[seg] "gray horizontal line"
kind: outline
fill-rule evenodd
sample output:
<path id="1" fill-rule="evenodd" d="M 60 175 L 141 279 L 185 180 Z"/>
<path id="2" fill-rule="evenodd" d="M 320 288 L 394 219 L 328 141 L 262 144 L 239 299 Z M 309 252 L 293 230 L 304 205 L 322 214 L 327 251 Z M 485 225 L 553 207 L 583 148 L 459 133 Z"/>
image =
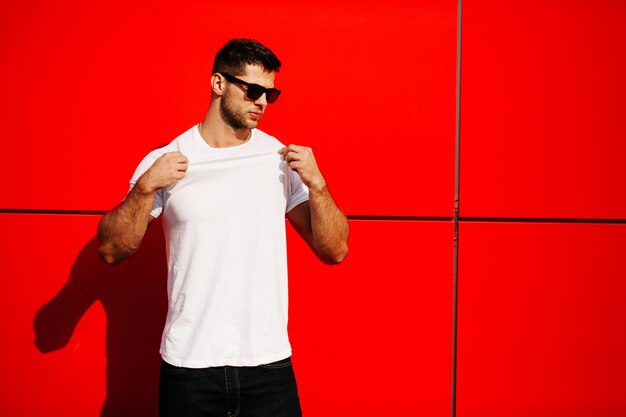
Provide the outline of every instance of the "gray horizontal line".
<path id="1" fill-rule="evenodd" d="M 464 217 L 462 216 L 458 219 L 463 222 L 475 222 L 498 223 L 546 223 L 589 224 L 626 224 L 626 219 L 584 218 L 527 218 L 505 217 Z"/>
<path id="2" fill-rule="evenodd" d="M 0 208 L 0 214 L 31 214 L 54 215 L 101 215 L 105 214 L 108 210 L 78 210 L 56 209 L 20 209 Z"/>
<path id="3" fill-rule="evenodd" d="M 453 221 L 453 217 L 437 216 L 404 216 L 382 215 L 353 215 L 347 214 L 346 217 L 350 220 L 371 220 L 376 221 L 380 220 L 387 221 L 443 221 L 448 222 Z"/>
<path id="4" fill-rule="evenodd" d="M 626 224 L 626 219 L 586 218 L 527 218 L 505 217 L 496 217 L 460 216 L 459 221 L 464 222 L 505 223 L 558 223 L 591 224 Z M 436 222 L 450 222 L 455 219 L 451 216 L 407 216 L 385 215 L 355 215 L 347 214 L 348 220 L 377 221 L 401 221 Z M 87 215 L 100 216 L 106 213 L 108 210 L 73 210 L 51 209 L 22 209 L 0 208 L 0 214 L 29 214 L 52 215 Z"/>

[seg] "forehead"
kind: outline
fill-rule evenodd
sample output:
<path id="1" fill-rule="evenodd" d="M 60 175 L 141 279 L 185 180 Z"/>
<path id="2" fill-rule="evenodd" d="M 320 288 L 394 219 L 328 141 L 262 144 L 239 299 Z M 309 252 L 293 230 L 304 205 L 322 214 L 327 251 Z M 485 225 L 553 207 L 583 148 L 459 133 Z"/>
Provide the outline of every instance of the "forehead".
<path id="1" fill-rule="evenodd" d="M 247 64 L 244 71 L 243 75 L 239 76 L 242 80 L 251 83 L 258 84 L 265 87 L 269 88 L 274 86 L 275 76 L 275 71 L 266 71 L 262 66 L 256 65 Z"/>

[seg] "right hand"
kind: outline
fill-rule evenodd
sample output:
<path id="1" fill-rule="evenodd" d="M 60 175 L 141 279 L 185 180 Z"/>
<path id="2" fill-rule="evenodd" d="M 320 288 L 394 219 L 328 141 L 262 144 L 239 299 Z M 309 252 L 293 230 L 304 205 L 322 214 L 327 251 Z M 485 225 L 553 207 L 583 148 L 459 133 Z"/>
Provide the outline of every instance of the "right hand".
<path id="1" fill-rule="evenodd" d="M 161 188 L 164 188 L 183 178 L 188 168 L 188 158 L 180 152 L 175 151 L 166 153 L 159 157 L 154 163 L 139 179 L 137 184 L 144 192 L 149 193 L 153 192 Z"/>

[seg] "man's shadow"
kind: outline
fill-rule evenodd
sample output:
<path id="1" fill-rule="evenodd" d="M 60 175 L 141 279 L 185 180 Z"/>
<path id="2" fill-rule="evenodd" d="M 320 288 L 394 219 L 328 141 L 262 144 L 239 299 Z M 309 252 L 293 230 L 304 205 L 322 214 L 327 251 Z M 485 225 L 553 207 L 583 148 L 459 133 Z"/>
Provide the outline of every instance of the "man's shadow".
<path id="1" fill-rule="evenodd" d="M 35 344 L 40 352 L 47 353 L 63 348 L 67 345 L 80 319 L 95 301 L 100 301 L 106 313 L 107 320 L 106 337 L 106 397 L 100 417 L 128 416 L 139 417 L 158 415 L 158 382 L 160 358 L 159 353 L 160 340 L 167 310 L 167 276 L 164 240 L 161 224 L 157 219 L 149 228 L 138 252 L 120 264 L 113 266 L 105 264 L 100 258 L 98 252 L 98 241 L 95 236 L 83 247 L 73 265 L 68 281 L 55 297 L 42 307 L 34 318 Z"/>

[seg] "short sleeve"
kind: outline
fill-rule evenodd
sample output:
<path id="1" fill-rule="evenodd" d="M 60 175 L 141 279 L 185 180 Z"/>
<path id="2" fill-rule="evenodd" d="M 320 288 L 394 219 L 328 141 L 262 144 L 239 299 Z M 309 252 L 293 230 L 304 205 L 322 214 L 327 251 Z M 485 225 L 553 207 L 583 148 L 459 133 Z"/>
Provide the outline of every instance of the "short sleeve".
<path id="1" fill-rule="evenodd" d="M 302 182 L 299 175 L 295 172 L 287 168 L 287 174 L 289 178 L 289 191 L 286 209 L 286 213 L 290 211 L 297 206 L 302 203 L 309 200 L 309 190 L 307 186 Z"/>
<path id="2" fill-rule="evenodd" d="M 129 193 L 135 185 L 139 179 L 152 165 L 158 158 L 158 154 L 156 156 L 154 151 L 144 158 L 138 166 L 130 181 Z M 163 190 L 159 189 L 156 193 L 152 209 L 150 213 L 152 217 L 157 218 L 161 215 L 164 205 Z"/>

